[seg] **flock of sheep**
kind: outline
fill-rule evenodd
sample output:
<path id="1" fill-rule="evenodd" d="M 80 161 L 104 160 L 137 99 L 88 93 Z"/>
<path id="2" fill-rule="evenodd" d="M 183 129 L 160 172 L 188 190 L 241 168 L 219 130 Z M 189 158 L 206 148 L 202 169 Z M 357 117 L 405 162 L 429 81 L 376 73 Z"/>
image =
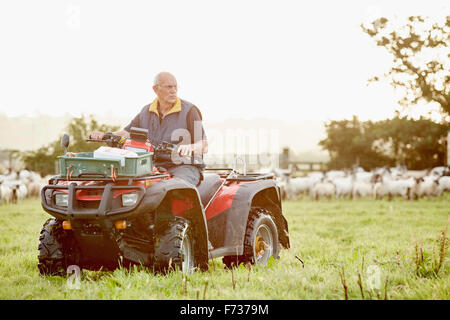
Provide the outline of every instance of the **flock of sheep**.
<path id="1" fill-rule="evenodd" d="M 307 195 L 316 200 L 323 198 L 347 198 L 352 199 L 360 197 L 372 197 L 377 200 L 386 197 L 390 199 L 394 196 L 400 196 L 406 199 L 417 199 L 423 197 L 437 197 L 450 190 L 450 167 L 437 167 L 426 170 L 408 170 L 402 166 L 392 168 L 378 168 L 368 172 L 361 168 L 357 168 L 353 170 L 333 170 L 325 172 L 311 172 L 303 177 L 292 177 L 292 170 L 272 169 L 282 192 L 282 199 L 294 200 L 301 195 Z M 0 204 L 11 203 L 16 203 L 27 197 L 35 197 L 40 195 L 40 190 L 47 184 L 49 177 L 42 178 L 38 173 L 26 170 L 22 170 L 4 175 L 0 175 Z"/>
<path id="2" fill-rule="evenodd" d="M 12 171 L 11 173 L 0 175 L 0 204 L 17 203 L 23 199 L 29 197 L 35 197 L 40 195 L 40 191 L 42 187 L 46 185 L 49 177 L 42 178 L 39 173 L 34 172 L 26 170 L 22 170 L 18 172 Z"/>
<path id="3" fill-rule="evenodd" d="M 325 172 L 310 172 L 304 177 L 292 177 L 292 170 L 273 169 L 272 171 L 275 175 L 281 190 L 283 199 L 293 200 L 302 195 L 308 195 L 313 199 L 318 200 L 322 198 L 345 198 L 352 199 L 362 197 L 371 197 L 375 199 L 382 199 L 386 197 L 390 199 L 395 196 L 400 196 L 406 199 L 417 199 L 423 197 L 437 197 L 450 190 L 450 167 L 436 167 L 432 169 L 424 170 L 408 170 L 404 167 L 395 167 L 391 168 L 378 168 L 368 172 L 361 168 L 356 168 L 352 170 L 333 170 Z"/>

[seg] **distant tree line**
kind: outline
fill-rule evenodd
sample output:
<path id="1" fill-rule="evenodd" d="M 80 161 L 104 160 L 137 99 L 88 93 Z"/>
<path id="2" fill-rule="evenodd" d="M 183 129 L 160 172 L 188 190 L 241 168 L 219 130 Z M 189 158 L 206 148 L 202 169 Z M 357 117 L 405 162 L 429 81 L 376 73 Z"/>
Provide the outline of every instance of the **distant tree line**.
<path id="1" fill-rule="evenodd" d="M 100 147 L 98 143 L 84 141 L 88 139 L 91 132 L 95 130 L 105 131 L 114 131 L 118 130 L 118 126 L 110 126 L 103 124 L 99 124 L 96 120 L 91 117 L 87 119 L 83 116 L 78 118 L 73 118 L 66 128 L 66 132 L 70 135 L 70 143 L 68 151 L 75 152 L 91 152 Z M 57 139 L 45 146 L 33 151 L 28 151 L 23 154 L 21 158 L 24 163 L 26 168 L 33 171 L 38 172 L 43 176 L 51 174 L 55 174 L 55 161 L 58 161 L 57 157 L 63 155 L 64 151 L 60 143 L 60 137 L 57 137 Z"/>
<path id="2" fill-rule="evenodd" d="M 422 118 L 417 120 L 401 117 L 397 114 L 395 118 L 375 122 L 371 121 L 361 121 L 355 116 L 350 120 L 331 121 L 325 124 L 327 137 L 319 142 L 320 147 L 329 152 L 330 160 L 328 165 L 329 169 L 336 169 L 351 168 L 356 164 L 367 170 L 377 167 L 403 165 L 410 169 L 422 169 L 445 165 L 447 132 L 450 128 L 448 125 L 436 123 L 430 120 Z"/>

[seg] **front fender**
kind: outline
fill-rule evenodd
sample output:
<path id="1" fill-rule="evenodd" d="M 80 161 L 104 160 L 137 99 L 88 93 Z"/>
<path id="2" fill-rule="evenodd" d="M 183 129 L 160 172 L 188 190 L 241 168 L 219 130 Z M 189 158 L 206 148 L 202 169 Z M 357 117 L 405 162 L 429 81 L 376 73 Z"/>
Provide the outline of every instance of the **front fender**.
<path id="1" fill-rule="evenodd" d="M 190 221 L 194 236 L 195 241 L 196 263 L 203 270 L 208 269 L 208 232 L 206 220 L 203 208 L 198 191 L 194 186 L 179 178 L 173 178 L 166 180 L 162 180 L 147 188 L 145 195 L 139 207 L 139 212 L 147 212 L 156 211 L 156 221 L 158 221 L 158 216 L 163 216 L 172 213 L 172 200 L 189 199 L 190 205 L 187 211 L 182 215 Z"/>

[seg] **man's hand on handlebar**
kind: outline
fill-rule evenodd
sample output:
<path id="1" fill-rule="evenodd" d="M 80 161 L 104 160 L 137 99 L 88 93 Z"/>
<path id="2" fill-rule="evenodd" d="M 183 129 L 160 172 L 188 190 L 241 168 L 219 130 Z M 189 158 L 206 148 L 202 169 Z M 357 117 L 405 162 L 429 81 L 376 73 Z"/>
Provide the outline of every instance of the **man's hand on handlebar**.
<path id="1" fill-rule="evenodd" d="M 194 152 L 194 145 L 192 144 L 189 144 L 185 145 L 181 145 L 179 146 L 177 151 L 180 156 L 191 156 L 192 152 Z"/>
<path id="2" fill-rule="evenodd" d="M 191 153 L 199 154 L 199 155 L 207 153 L 207 149 L 208 145 L 206 140 L 201 140 L 194 144 L 179 145 L 177 151 L 180 156 L 190 156 L 193 154 Z"/>
<path id="3" fill-rule="evenodd" d="M 96 130 L 91 133 L 90 138 L 94 140 L 101 140 L 105 139 L 105 135 L 106 133 L 100 131 L 96 131 Z M 125 138 L 129 138 L 130 136 L 129 132 L 125 131 L 126 130 L 123 130 L 119 131 L 113 132 L 110 134 L 120 136 Z"/>
<path id="4" fill-rule="evenodd" d="M 93 131 L 90 135 L 90 139 L 97 140 L 102 140 L 105 134 L 104 132 L 98 131 Z"/>

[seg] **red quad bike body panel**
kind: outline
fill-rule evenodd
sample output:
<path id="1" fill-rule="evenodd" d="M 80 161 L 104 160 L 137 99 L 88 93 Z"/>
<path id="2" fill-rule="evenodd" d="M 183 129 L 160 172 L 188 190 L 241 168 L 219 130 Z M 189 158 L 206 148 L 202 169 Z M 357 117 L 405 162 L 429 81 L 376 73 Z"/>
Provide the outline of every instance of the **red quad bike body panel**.
<path id="1" fill-rule="evenodd" d="M 146 151 L 147 152 L 154 152 L 153 148 L 151 144 L 148 140 L 146 141 L 139 141 L 135 140 L 127 139 L 122 147 L 122 148 L 127 150 L 142 149 Z"/>
<path id="2" fill-rule="evenodd" d="M 235 195 L 241 186 L 246 183 L 253 183 L 251 182 L 246 182 L 242 183 L 233 182 L 228 186 L 224 185 L 218 193 L 207 209 L 205 213 L 207 221 L 219 214 L 232 207 L 234 198 Z M 226 179 L 221 178 L 222 182 Z"/>
<path id="3" fill-rule="evenodd" d="M 232 207 L 233 203 L 234 196 L 243 183 L 232 182 L 229 186 L 224 185 L 221 189 L 217 194 L 212 202 L 205 212 L 206 220 L 208 220 Z M 186 198 L 182 200 L 176 199 L 172 199 L 172 213 L 176 216 L 186 217 L 184 213 L 188 210 L 193 208 L 193 204 L 191 198 Z M 222 182 L 226 179 L 222 178 Z M 251 182 L 243 182 L 246 183 L 253 183 Z"/>

